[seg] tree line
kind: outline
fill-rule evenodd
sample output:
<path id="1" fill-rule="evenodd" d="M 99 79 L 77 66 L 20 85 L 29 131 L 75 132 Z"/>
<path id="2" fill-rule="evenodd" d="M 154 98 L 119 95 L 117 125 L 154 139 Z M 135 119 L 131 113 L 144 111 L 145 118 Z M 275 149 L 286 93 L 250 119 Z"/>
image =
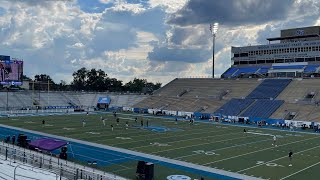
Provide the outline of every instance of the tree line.
<path id="1" fill-rule="evenodd" d="M 103 70 L 99 69 L 98 70 L 94 69 L 89 70 L 83 67 L 72 73 L 73 80 L 69 85 L 66 81 L 62 80 L 58 83 L 54 82 L 50 76 L 46 74 L 35 75 L 33 80 L 23 74 L 23 80 L 27 80 L 31 81 L 30 85 L 31 85 L 30 89 L 39 90 L 48 90 L 65 91 L 100 91 L 121 92 L 149 93 L 149 94 L 156 90 L 160 88 L 162 84 L 160 83 L 155 83 L 149 82 L 145 79 L 141 79 L 135 78 L 131 81 L 124 84 L 122 80 L 117 80 L 119 79 L 109 77 Z"/>

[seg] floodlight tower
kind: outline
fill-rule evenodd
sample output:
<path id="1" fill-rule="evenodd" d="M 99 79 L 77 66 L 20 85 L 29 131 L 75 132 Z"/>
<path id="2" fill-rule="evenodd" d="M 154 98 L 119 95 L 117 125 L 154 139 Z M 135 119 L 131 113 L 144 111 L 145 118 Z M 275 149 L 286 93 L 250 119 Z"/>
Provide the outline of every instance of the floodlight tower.
<path id="1" fill-rule="evenodd" d="M 215 23 L 210 24 L 210 28 L 211 34 L 213 38 L 213 47 L 212 62 L 212 78 L 214 78 L 214 64 L 215 56 L 214 58 L 215 50 L 215 40 L 218 29 L 219 23 L 215 22 Z"/>

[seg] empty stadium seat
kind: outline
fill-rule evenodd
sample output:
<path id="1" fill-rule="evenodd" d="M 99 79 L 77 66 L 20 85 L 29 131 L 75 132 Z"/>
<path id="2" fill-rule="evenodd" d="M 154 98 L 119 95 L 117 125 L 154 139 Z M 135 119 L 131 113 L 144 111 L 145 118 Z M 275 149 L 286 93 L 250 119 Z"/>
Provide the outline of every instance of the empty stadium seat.
<path id="1" fill-rule="evenodd" d="M 225 115 L 236 116 L 238 115 L 245 109 L 255 101 L 252 99 L 232 99 L 229 101 L 217 110 L 216 109 L 215 114 Z"/>
<path id="2" fill-rule="evenodd" d="M 245 98 L 252 99 L 265 99 L 276 98 L 287 86 L 291 81 L 291 79 L 266 79 L 255 89 Z"/>
<path id="3" fill-rule="evenodd" d="M 268 118 L 285 102 L 282 100 L 272 100 L 260 99 L 255 101 L 246 111 L 241 114 L 241 116 L 246 117 L 253 117 Z"/>

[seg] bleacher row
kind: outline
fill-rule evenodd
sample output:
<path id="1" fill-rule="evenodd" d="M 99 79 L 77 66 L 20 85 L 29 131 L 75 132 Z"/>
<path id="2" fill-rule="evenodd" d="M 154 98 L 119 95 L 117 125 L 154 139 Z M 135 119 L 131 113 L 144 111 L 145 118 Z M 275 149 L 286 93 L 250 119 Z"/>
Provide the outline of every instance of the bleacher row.
<path id="1" fill-rule="evenodd" d="M 291 81 L 291 79 L 266 79 L 259 85 L 244 99 L 233 99 L 228 102 L 222 106 L 219 110 L 215 111 L 215 114 L 234 116 L 253 117 L 268 118 L 285 102 L 282 100 L 274 100 L 287 86 Z"/>
<path id="2" fill-rule="evenodd" d="M 320 90 L 320 80 L 315 78 L 313 79 L 204 79 L 196 78 L 194 79 L 176 79 L 171 82 L 156 92 L 150 97 L 133 106 L 139 108 L 151 108 L 176 111 L 196 112 L 220 115 L 225 115 L 245 117 L 257 117 L 279 119 L 283 119 L 289 113 L 296 114 L 292 119 L 303 120 L 307 120 L 320 121 L 320 107 L 314 103 L 320 102 L 320 96 L 317 95 Z M 316 95 L 312 98 L 306 98 L 306 95 L 311 92 Z M 177 96 L 186 89 L 189 90 L 181 96 Z"/>
<path id="3" fill-rule="evenodd" d="M 111 106 L 132 106 L 137 103 L 146 98 L 146 96 L 138 95 L 116 95 L 108 93 L 98 93 L 76 92 L 56 92 L 52 91 L 48 93 L 43 91 L 39 92 L 39 91 L 19 91 L 15 92 L 0 92 L 0 110 L 5 110 L 8 104 L 8 109 L 17 109 L 29 107 L 34 107 L 34 105 L 45 106 L 71 106 L 92 107 L 96 107 L 99 97 L 105 97 L 107 96 L 111 98 Z"/>
<path id="4" fill-rule="evenodd" d="M 279 70 L 292 69 L 301 70 L 305 73 L 314 73 L 318 71 L 320 66 L 320 65 L 292 65 L 290 66 L 273 66 L 269 67 L 265 66 L 244 67 L 231 67 L 221 76 L 224 78 L 235 78 L 242 74 L 264 74 L 268 73 L 268 70 Z"/>

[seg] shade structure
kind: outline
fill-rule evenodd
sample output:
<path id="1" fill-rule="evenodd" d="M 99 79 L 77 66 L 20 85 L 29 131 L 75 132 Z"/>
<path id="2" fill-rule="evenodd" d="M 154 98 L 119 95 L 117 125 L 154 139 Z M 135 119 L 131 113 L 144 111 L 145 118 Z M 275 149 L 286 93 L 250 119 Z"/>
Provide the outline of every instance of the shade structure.
<path id="1" fill-rule="evenodd" d="M 68 144 L 68 142 L 54 139 L 48 138 L 41 138 L 30 142 L 29 145 L 29 146 L 33 146 L 32 147 L 47 151 L 52 151 L 57 149 Z"/>

